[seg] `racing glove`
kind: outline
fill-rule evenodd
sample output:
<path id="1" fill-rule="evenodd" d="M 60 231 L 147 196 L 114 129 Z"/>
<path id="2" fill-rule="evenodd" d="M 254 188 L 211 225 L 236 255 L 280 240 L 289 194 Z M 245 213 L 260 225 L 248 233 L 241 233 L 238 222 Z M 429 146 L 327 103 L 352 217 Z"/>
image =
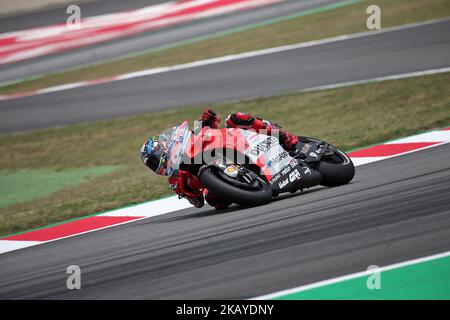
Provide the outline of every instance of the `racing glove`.
<path id="1" fill-rule="evenodd" d="M 280 144 L 288 151 L 294 150 L 296 146 L 299 141 L 298 137 L 292 133 L 280 130 L 279 132 L 279 136 Z"/>
<path id="2" fill-rule="evenodd" d="M 218 129 L 220 123 L 220 119 L 218 118 L 216 113 L 211 109 L 205 109 L 202 114 L 201 121 L 202 119 L 203 126 L 208 126 L 214 129 Z"/>

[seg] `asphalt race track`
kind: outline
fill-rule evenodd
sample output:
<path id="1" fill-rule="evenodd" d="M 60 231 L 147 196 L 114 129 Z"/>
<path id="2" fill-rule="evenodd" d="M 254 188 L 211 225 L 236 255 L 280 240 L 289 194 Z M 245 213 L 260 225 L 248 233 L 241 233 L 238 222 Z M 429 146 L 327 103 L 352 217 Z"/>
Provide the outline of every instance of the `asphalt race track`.
<path id="1" fill-rule="evenodd" d="M 294 195 L 282 195 L 268 205 L 249 209 L 236 206 L 221 212 L 206 208 L 184 210 L 7 253 L 0 255 L 0 299 L 245 299 L 364 270 L 371 265 L 383 266 L 448 251 L 450 247 L 450 143 L 417 152 L 357 167 L 356 177 L 351 184 L 335 188 L 316 187 Z M 29 130 L 110 118 L 177 107 L 272 95 L 316 86 L 450 66 L 450 20 L 403 30 L 305 48 L 82 88 L 0 102 L 0 133 Z M 210 27 L 209 32 L 252 20 L 248 16 L 234 22 L 223 16 L 218 24 L 207 21 L 187 26 L 182 36 L 173 29 L 138 36 L 65 54 L 31 60 L 24 65 L 54 60 L 43 67 L 59 68 L 63 62 L 74 63 L 78 57 L 109 48 L 117 48 L 117 55 L 123 46 L 147 39 L 151 45 L 160 45 L 163 38 L 174 41 L 193 35 L 204 22 Z M 67 269 L 71 265 L 81 266 L 81 290 L 66 289 Z M 108 10 L 123 10 L 126 2 L 113 0 Z M 55 15 L 45 12 L 35 13 L 51 24 Z M 102 12 L 94 1 L 90 10 L 94 15 Z M 133 6 L 139 0 L 130 0 L 127 5 Z M 254 22 L 264 17 L 254 14 Z"/>
<path id="2" fill-rule="evenodd" d="M 370 265 L 386 265 L 446 251 L 450 248 L 450 161 L 450 144 L 358 167 L 355 180 L 349 185 L 330 189 L 318 188 L 284 198 L 262 207 L 247 209 L 235 207 L 221 213 L 206 209 L 190 209 L 4 254 L 0 260 L 0 298 L 62 298 L 117 299 L 152 298 L 209 299 L 248 298 L 366 269 Z M 82 269 L 81 290 L 66 290 L 66 268 L 74 263 Z"/>
<path id="3" fill-rule="evenodd" d="M 382 33 L 370 36 L 266 55 L 137 78 L 12 100 L 0 101 L 0 133 L 41 128 L 102 119 L 170 108 L 179 106 L 198 105 L 228 100 L 266 96 L 322 85 L 450 66 L 450 19 L 441 22 L 408 29 Z"/>
<path id="4" fill-rule="evenodd" d="M 306 0 L 302 1 L 289 1 L 254 9 L 210 18 L 143 33 L 128 37 L 113 40 L 86 47 L 40 57 L 6 65 L 0 65 L 0 82 L 23 78 L 35 75 L 58 71 L 83 65 L 99 62 L 105 59 L 117 58 L 132 52 L 149 49 L 181 41 L 254 23 L 262 22 L 270 19 L 312 8 L 318 7 L 332 3 L 339 2 L 339 0 Z M 0 19 L 0 30 L 3 32 L 34 27 L 50 24 L 63 23 L 67 18 L 65 7 L 46 11 L 38 12 Z M 80 6 L 83 17 L 124 11 L 158 3 L 169 2 L 165 0 L 133 0 L 129 1 L 111 0 L 102 0 L 81 4 Z"/>

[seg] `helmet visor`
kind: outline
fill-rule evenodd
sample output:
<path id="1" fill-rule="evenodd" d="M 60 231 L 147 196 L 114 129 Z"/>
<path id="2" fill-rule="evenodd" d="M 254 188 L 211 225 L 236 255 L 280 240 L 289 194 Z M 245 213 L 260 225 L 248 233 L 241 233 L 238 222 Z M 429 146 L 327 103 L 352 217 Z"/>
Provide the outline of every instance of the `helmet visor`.
<path id="1" fill-rule="evenodd" d="M 165 139 L 161 139 L 158 137 L 154 137 L 148 141 L 146 145 L 145 151 L 143 155 L 143 161 L 150 169 L 156 173 L 161 175 L 165 175 L 167 160 L 166 162 L 167 147 L 166 149 L 167 144 Z"/>

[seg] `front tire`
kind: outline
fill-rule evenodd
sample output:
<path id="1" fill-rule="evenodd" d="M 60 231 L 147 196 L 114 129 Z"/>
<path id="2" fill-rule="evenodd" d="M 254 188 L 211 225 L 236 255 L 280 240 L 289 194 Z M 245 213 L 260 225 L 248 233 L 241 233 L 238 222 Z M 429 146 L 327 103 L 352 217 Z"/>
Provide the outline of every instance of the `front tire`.
<path id="1" fill-rule="evenodd" d="M 210 191 L 218 195 L 222 198 L 230 202 L 236 203 L 243 206 L 250 207 L 263 205 L 269 203 L 272 199 L 272 189 L 266 182 L 259 178 L 257 178 L 261 189 L 255 190 L 250 190 L 237 187 L 227 182 L 218 175 L 215 167 L 208 167 L 201 171 L 199 175 L 199 178 L 202 184 Z"/>

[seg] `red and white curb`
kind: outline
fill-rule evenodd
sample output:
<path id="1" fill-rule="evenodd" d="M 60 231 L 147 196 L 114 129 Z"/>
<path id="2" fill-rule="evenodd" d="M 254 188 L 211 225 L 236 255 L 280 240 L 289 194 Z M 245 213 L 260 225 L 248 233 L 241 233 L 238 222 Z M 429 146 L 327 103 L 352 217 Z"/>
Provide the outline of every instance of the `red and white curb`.
<path id="1" fill-rule="evenodd" d="M 179 200 L 176 196 L 166 198 L 136 205 L 72 221 L 49 227 L 0 238 L 0 254 L 13 251 L 20 249 L 70 237 L 106 228 L 170 213 L 193 207 L 184 199 Z M 450 143 L 450 126 L 448 128 L 437 130 L 392 141 L 382 144 L 351 152 L 349 155 L 356 166 L 367 164 L 409 153 L 444 144 Z"/>
<path id="2" fill-rule="evenodd" d="M 211 17 L 243 10 L 250 9 L 287 0 L 179 0 L 145 7 L 120 13 L 108 14 L 90 17 L 81 20 L 80 29 L 75 29 L 64 23 L 0 34 L 0 64 L 11 63 L 35 57 L 77 48 L 143 32 L 208 17 Z"/>
<path id="3" fill-rule="evenodd" d="M 443 129 L 429 132 L 395 140 L 382 144 L 351 152 L 349 154 L 355 166 L 371 163 L 409 153 L 450 142 L 450 127 Z"/>
<path id="4" fill-rule="evenodd" d="M 127 223 L 134 221 L 153 217 L 193 207 L 190 203 L 184 199 L 179 199 L 175 196 L 171 196 L 163 199 L 152 201 L 99 214 L 64 223 L 46 228 L 34 230 L 20 234 L 8 236 L 0 238 L 0 254 L 28 247 L 53 241 L 102 229 Z"/>

